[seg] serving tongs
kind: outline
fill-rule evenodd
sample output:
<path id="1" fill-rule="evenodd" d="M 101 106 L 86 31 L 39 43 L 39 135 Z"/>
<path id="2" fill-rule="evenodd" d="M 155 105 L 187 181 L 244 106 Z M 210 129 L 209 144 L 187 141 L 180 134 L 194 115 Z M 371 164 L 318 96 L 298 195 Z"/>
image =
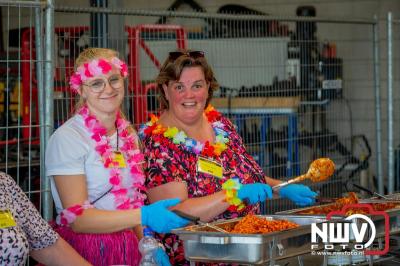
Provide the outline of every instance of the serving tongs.
<path id="1" fill-rule="evenodd" d="M 279 184 L 272 187 L 273 191 L 277 191 L 281 188 L 290 184 L 300 182 L 306 179 L 310 179 L 313 182 L 320 182 L 325 180 L 332 176 L 335 170 L 335 165 L 333 161 L 328 158 L 320 158 L 315 160 L 311 163 L 307 173 L 294 178 L 287 181 Z"/>
<path id="2" fill-rule="evenodd" d="M 181 217 L 191 221 L 192 222 L 197 225 L 200 225 L 208 227 L 216 231 L 224 233 L 229 233 L 229 232 L 219 227 L 212 224 L 206 222 L 202 222 L 199 217 L 188 214 L 179 210 L 172 210 L 174 213 Z"/>
<path id="3" fill-rule="evenodd" d="M 398 201 L 400 200 L 392 199 L 391 198 L 376 192 L 374 192 L 367 188 L 363 186 L 359 185 L 355 183 L 352 183 L 352 186 L 361 190 L 368 193 L 371 196 L 375 196 L 381 199 L 383 199 L 389 201 Z M 364 199 L 363 201 L 365 201 Z"/>
<path id="4" fill-rule="evenodd" d="M 374 191 L 371 190 L 363 186 L 353 183 L 350 184 L 350 185 L 363 191 L 367 192 L 370 196 L 377 197 L 377 198 L 364 199 L 360 199 L 360 203 L 372 203 L 376 202 L 377 203 L 382 202 L 382 200 L 389 202 L 400 202 L 400 200 L 398 199 L 393 199 L 391 198 Z"/>

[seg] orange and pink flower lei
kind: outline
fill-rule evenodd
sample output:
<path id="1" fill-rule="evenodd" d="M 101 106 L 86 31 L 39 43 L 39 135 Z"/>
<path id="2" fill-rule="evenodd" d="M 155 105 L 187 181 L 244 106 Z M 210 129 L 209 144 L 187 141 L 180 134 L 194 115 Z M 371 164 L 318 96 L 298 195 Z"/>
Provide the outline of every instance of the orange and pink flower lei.
<path id="1" fill-rule="evenodd" d="M 183 144 L 188 149 L 200 155 L 210 157 L 217 158 L 223 151 L 227 149 L 227 143 L 229 142 L 228 133 L 224 130 L 223 125 L 218 119 L 222 115 L 210 105 L 205 109 L 204 113 L 208 120 L 212 126 L 216 136 L 216 140 L 214 144 L 212 144 L 208 141 L 203 143 L 190 138 L 182 131 L 175 127 L 165 127 L 158 123 L 158 117 L 152 114 L 150 121 L 142 126 L 139 132 L 140 136 L 155 134 L 160 134 L 169 139 L 176 145 Z"/>
<path id="2" fill-rule="evenodd" d="M 216 139 L 215 144 L 210 144 L 209 141 L 202 143 L 188 137 L 183 131 L 179 131 L 176 127 L 165 127 L 157 123 L 159 118 L 155 115 L 151 115 L 151 120 L 142 126 L 139 133 L 142 138 L 146 135 L 162 135 L 170 140 L 175 144 L 183 144 L 189 150 L 199 155 L 215 158 L 221 155 L 222 152 L 227 149 L 227 145 L 229 141 L 229 134 L 224 130 L 223 125 L 219 120 L 221 115 L 213 106 L 209 105 L 205 110 L 204 113 L 208 120 L 211 124 L 216 135 Z M 225 192 L 225 201 L 232 205 L 228 208 L 232 211 L 241 210 L 246 206 L 238 197 L 237 194 L 241 187 L 241 184 L 239 178 L 233 178 L 227 180 L 222 184 L 222 188 Z"/>

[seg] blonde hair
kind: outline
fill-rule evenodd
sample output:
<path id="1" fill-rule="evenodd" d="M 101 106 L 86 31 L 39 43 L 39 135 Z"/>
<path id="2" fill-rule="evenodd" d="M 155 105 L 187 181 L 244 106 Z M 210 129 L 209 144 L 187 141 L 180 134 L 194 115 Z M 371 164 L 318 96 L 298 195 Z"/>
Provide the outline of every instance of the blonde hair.
<path id="1" fill-rule="evenodd" d="M 82 65 L 95 59 L 99 59 L 101 58 L 110 60 L 114 57 L 118 57 L 118 52 L 114 50 L 106 48 L 101 48 L 91 47 L 93 48 L 88 48 L 84 50 L 80 53 L 75 61 L 75 65 L 74 70 L 76 71 L 78 67 Z"/>
<path id="2" fill-rule="evenodd" d="M 77 68 L 93 60 L 102 58 L 103 59 L 110 60 L 115 57 L 118 57 L 118 52 L 114 50 L 106 48 L 98 48 L 94 47 L 92 48 L 88 48 L 84 50 L 80 53 L 75 61 L 74 70 L 75 71 L 77 71 Z M 74 110 L 76 113 L 85 103 L 85 99 L 80 95 L 75 105 Z"/>

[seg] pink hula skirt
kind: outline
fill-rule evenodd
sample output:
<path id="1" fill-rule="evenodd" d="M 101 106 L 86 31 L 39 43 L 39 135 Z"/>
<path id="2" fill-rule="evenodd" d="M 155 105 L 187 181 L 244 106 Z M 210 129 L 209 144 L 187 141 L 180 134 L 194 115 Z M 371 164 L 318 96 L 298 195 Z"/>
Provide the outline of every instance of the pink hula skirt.
<path id="1" fill-rule="evenodd" d="M 118 232 L 106 234 L 75 233 L 68 227 L 64 226 L 60 226 L 52 222 L 52 226 L 57 233 L 65 240 L 83 257 L 92 264 L 96 266 L 111 265 L 115 264 L 122 265 L 128 265 L 135 266 L 139 265 L 141 257 L 138 247 L 138 240 L 135 234 L 132 230 L 126 230 Z"/>

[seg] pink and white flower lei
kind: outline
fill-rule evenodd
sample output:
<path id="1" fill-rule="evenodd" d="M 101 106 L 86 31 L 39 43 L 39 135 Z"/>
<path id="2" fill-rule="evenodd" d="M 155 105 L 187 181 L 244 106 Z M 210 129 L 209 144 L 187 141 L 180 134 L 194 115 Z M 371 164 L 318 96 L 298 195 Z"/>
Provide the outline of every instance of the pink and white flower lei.
<path id="1" fill-rule="evenodd" d="M 91 202 L 87 201 L 86 201 L 81 205 L 78 204 L 63 210 L 56 218 L 56 223 L 60 225 L 68 225 L 76 220 L 77 216 L 82 215 L 83 211 L 87 209 L 95 207 L 89 203 Z"/>
<path id="2" fill-rule="evenodd" d="M 122 77 L 126 77 L 128 74 L 128 70 L 127 66 L 123 61 L 116 57 L 114 57 L 109 61 L 102 59 L 95 59 L 78 67 L 77 70 L 70 78 L 69 84 L 73 92 L 77 93 L 79 89 L 83 82 L 90 78 L 106 74 L 112 70 L 112 65 L 119 69 Z"/>
<path id="3" fill-rule="evenodd" d="M 110 143 L 110 138 L 106 135 L 107 131 L 100 123 L 95 116 L 90 114 L 87 106 L 85 106 L 80 109 L 78 113 L 83 117 L 85 125 L 90 131 L 92 134 L 91 138 L 96 142 L 96 150 L 102 158 L 105 168 L 110 168 L 110 177 L 109 182 L 113 187 L 111 192 L 115 197 L 115 205 L 117 209 L 129 209 L 141 207 L 144 203 L 145 195 L 140 192 L 145 190 L 144 184 L 145 178 L 140 164 L 145 160 L 143 155 L 136 145 L 137 137 L 128 132 L 129 123 L 121 117 L 120 112 L 117 113 L 116 124 L 118 131 L 118 136 L 121 140 L 123 144 L 120 150 L 125 156 L 126 162 L 130 171 L 131 183 L 131 187 L 124 187 L 122 184 L 122 178 L 120 169 L 117 162 L 114 161 L 114 153 Z"/>
<path id="4" fill-rule="evenodd" d="M 147 196 L 142 192 L 146 190 L 144 186 L 145 178 L 140 164 L 145 160 L 143 155 L 136 145 L 138 138 L 128 131 L 129 126 L 129 122 L 122 118 L 120 112 L 117 113 L 116 124 L 118 131 L 118 136 L 121 140 L 123 144 L 119 149 L 124 155 L 130 174 L 130 185 L 124 186 L 122 180 L 121 171 L 118 166 L 118 162 L 115 162 L 113 149 L 110 144 L 110 139 L 107 135 L 107 130 L 100 123 L 95 116 L 90 114 L 86 105 L 77 112 L 83 117 L 85 125 L 91 133 L 91 137 L 96 143 L 95 149 L 103 159 L 104 167 L 109 168 L 110 175 L 109 182 L 112 186 L 111 192 L 114 196 L 115 207 L 120 210 L 133 209 L 138 208 L 144 205 L 144 201 Z M 87 201 L 82 205 L 76 205 L 62 211 L 57 219 L 57 223 L 63 225 L 67 225 L 73 222 L 77 216 L 81 215 L 84 209 L 93 208 Z"/>

